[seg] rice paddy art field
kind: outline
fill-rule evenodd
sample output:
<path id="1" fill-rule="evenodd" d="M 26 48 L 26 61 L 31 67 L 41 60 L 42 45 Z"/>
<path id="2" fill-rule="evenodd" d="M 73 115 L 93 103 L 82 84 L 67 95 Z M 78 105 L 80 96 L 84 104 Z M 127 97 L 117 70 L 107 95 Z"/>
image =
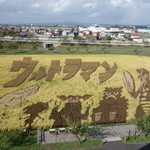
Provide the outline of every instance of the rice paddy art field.
<path id="1" fill-rule="evenodd" d="M 66 55 L 0 55 L 0 130 L 13 130 L 29 128 L 33 128 L 62 127 L 66 126 L 70 123 L 91 122 L 92 124 L 115 123 L 125 122 L 135 118 L 140 118 L 150 113 L 150 57 L 142 56 L 115 55 L 83 54 L 82 55 L 78 54 L 75 55 L 71 54 Z"/>

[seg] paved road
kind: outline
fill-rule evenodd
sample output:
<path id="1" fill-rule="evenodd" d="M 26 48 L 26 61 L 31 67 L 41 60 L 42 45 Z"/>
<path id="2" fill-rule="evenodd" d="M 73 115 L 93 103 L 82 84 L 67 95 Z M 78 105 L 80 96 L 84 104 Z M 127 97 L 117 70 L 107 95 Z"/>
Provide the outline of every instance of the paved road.
<path id="1" fill-rule="evenodd" d="M 107 138 L 116 137 L 128 136 L 130 131 L 130 135 L 134 135 L 135 132 L 137 127 L 136 125 L 122 125 L 120 126 L 114 126 L 102 127 L 98 128 L 100 129 L 100 131 L 99 135 L 101 139 Z"/>
<path id="2" fill-rule="evenodd" d="M 92 138 L 93 139 L 97 138 L 98 139 L 105 139 L 103 140 L 112 139 L 105 142 L 104 146 L 98 148 L 82 149 L 75 149 L 78 150 L 150 150 L 150 143 L 142 143 L 130 144 L 126 144 L 121 141 L 119 137 L 123 136 L 127 136 L 129 133 L 130 130 L 130 135 L 134 135 L 136 128 L 136 126 L 134 125 L 123 125 L 119 126 L 115 126 L 103 127 L 98 127 L 99 131 L 100 132 L 96 132 Z M 57 135 L 55 134 L 49 134 L 49 131 L 45 131 L 44 133 L 45 137 L 45 141 L 42 142 L 42 144 L 51 143 L 63 142 L 68 141 L 72 141 L 76 140 L 75 136 L 71 134 L 69 134 L 61 133 Z"/>
<path id="3" fill-rule="evenodd" d="M 96 131 L 91 138 L 92 139 L 105 139 L 103 140 L 110 138 L 117 137 L 128 136 L 130 130 L 130 135 L 134 135 L 136 127 L 135 125 L 122 125 L 120 126 L 116 126 L 102 127 L 98 127 Z M 49 143 L 55 143 L 60 142 L 73 141 L 77 140 L 75 136 L 70 133 L 64 133 L 54 134 L 50 134 L 49 131 L 44 131 L 43 135 L 44 139 L 42 143 L 44 144 Z"/>
<path id="4" fill-rule="evenodd" d="M 103 147 L 97 148 L 83 149 L 81 150 L 150 150 L 150 143 L 144 143 L 130 144 L 126 144 L 120 141 L 116 141 L 118 142 L 110 142 L 106 143 Z M 78 150 L 80 149 L 75 149 Z"/>
<path id="5" fill-rule="evenodd" d="M 40 39 L 31 39 L 27 38 L 21 39 L 15 38 L 17 39 L 10 39 L 0 38 L 0 41 L 13 41 L 28 42 L 37 42 L 37 41 L 47 44 L 45 43 L 49 44 L 48 43 L 58 44 L 65 43 L 80 44 L 78 43 L 83 44 L 98 45 L 125 45 L 132 46 L 130 45 L 135 46 L 150 46 L 150 44 L 139 43 L 135 42 L 126 41 L 126 42 L 121 41 L 117 41 L 103 42 L 97 41 L 93 42 L 87 41 L 79 41 L 73 40 L 68 42 L 67 40 L 67 42 L 63 41 L 60 41 L 60 39 L 43 39 L 45 38 L 38 40 Z"/>

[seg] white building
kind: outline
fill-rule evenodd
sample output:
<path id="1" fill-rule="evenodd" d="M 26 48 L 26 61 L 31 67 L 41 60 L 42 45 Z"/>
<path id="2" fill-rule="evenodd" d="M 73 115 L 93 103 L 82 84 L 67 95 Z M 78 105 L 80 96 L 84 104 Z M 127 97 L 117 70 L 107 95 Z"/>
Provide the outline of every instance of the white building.
<path id="1" fill-rule="evenodd" d="M 121 32 L 124 31 L 119 29 L 119 28 L 111 28 L 110 27 L 109 32 Z"/>
<path id="2" fill-rule="evenodd" d="M 71 32 L 71 30 L 69 29 L 65 29 L 64 31 L 63 29 L 62 36 L 68 36 Z"/>
<path id="3" fill-rule="evenodd" d="M 94 33 L 102 32 L 106 32 L 108 30 L 104 27 L 103 27 L 96 25 L 91 25 L 93 26 L 85 27 L 79 27 L 79 31 L 90 31 Z"/>
<path id="4" fill-rule="evenodd" d="M 136 30 L 140 33 L 150 33 L 150 28 L 139 28 Z"/>
<path id="5" fill-rule="evenodd" d="M 126 33 L 132 33 L 132 30 L 131 29 L 123 28 L 123 32 Z"/>

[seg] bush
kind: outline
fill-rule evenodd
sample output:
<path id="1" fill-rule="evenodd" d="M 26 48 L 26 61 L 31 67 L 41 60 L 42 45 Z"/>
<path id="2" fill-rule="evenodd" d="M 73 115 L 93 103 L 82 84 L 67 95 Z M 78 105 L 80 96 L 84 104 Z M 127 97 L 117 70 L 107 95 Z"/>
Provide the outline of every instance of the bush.
<path id="1" fill-rule="evenodd" d="M 14 50 L 19 48 L 19 46 L 17 42 L 5 42 L 4 44 L 4 48 L 7 49 Z"/>
<path id="2" fill-rule="evenodd" d="M 48 49 L 48 50 L 53 51 L 54 51 L 55 47 L 54 49 L 54 46 L 50 46 Z"/>
<path id="3" fill-rule="evenodd" d="M 143 117 L 145 118 L 139 119 L 138 119 L 136 124 L 137 124 L 139 130 L 142 130 L 145 134 L 145 138 L 149 133 L 150 135 L 150 115 L 148 116 Z"/>
<path id="4" fill-rule="evenodd" d="M 3 45 L 1 41 L 0 44 L 0 49 L 3 49 Z"/>
<path id="5" fill-rule="evenodd" d="M 6 131 L 8 132 L 3 132 L 1 133 L 2 137 L 0 138 L 4 138 L 7 143 L 9 143 L 10 147 L 19 146 L 25 145 L 29 145 L 35 143 L 36 143 L 36 136 L 31 136 L 27 133 L 29 132 L 25 132 L 17 131 L 10 132 Z"/>
<path id="6" fill-rule="evenodd" d="M 81 123 L 83 124 L 77 123 L 75 123 L 70 126 L 71 128 L 70 132 L 75 135 L 77 139 L 80 143 L 86 141 L 88 137 L 89 137 L 93 134 L 94 130 L 94 128 L 89 128 L 89 123 Z M 85 136 L 84 140 L 81 140 L 81 136 Z"/>
<path id="7" fill-rule="evenodd" d="M 20 36 L 20 33 L 16 31 L 10 31 L 12 30 L 8 31 L 0 31 L 0 37 L 9 36 L 14 36 L 12 37 L 19 36 Z"/>
<path id="8" fill-rule="evenodd" d="M 32 46 L 31 50 L 32 49 L 34 51 L 38 49 L 38 44 L 37 43 L 33 43 Z"/>
<path id="9" fill-rule="evenodd" d="M 112 40 L 111 36 L 107 36 L 107 40 Z"/>

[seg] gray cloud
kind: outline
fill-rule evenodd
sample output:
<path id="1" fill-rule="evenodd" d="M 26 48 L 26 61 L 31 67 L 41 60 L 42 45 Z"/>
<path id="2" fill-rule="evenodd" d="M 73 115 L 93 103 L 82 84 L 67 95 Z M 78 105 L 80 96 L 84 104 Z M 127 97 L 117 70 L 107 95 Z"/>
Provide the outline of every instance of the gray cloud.
<path id="1" fill-rule="evenodd" d="M 150 20 L 148 17 L 150 14 L 149 10 L 150 6 L 150 1 L 148 0 L 0 0 L 0 23 L 47 23 L 66 22 L 89 23 L 112 24 L 150 24 Z"/>

